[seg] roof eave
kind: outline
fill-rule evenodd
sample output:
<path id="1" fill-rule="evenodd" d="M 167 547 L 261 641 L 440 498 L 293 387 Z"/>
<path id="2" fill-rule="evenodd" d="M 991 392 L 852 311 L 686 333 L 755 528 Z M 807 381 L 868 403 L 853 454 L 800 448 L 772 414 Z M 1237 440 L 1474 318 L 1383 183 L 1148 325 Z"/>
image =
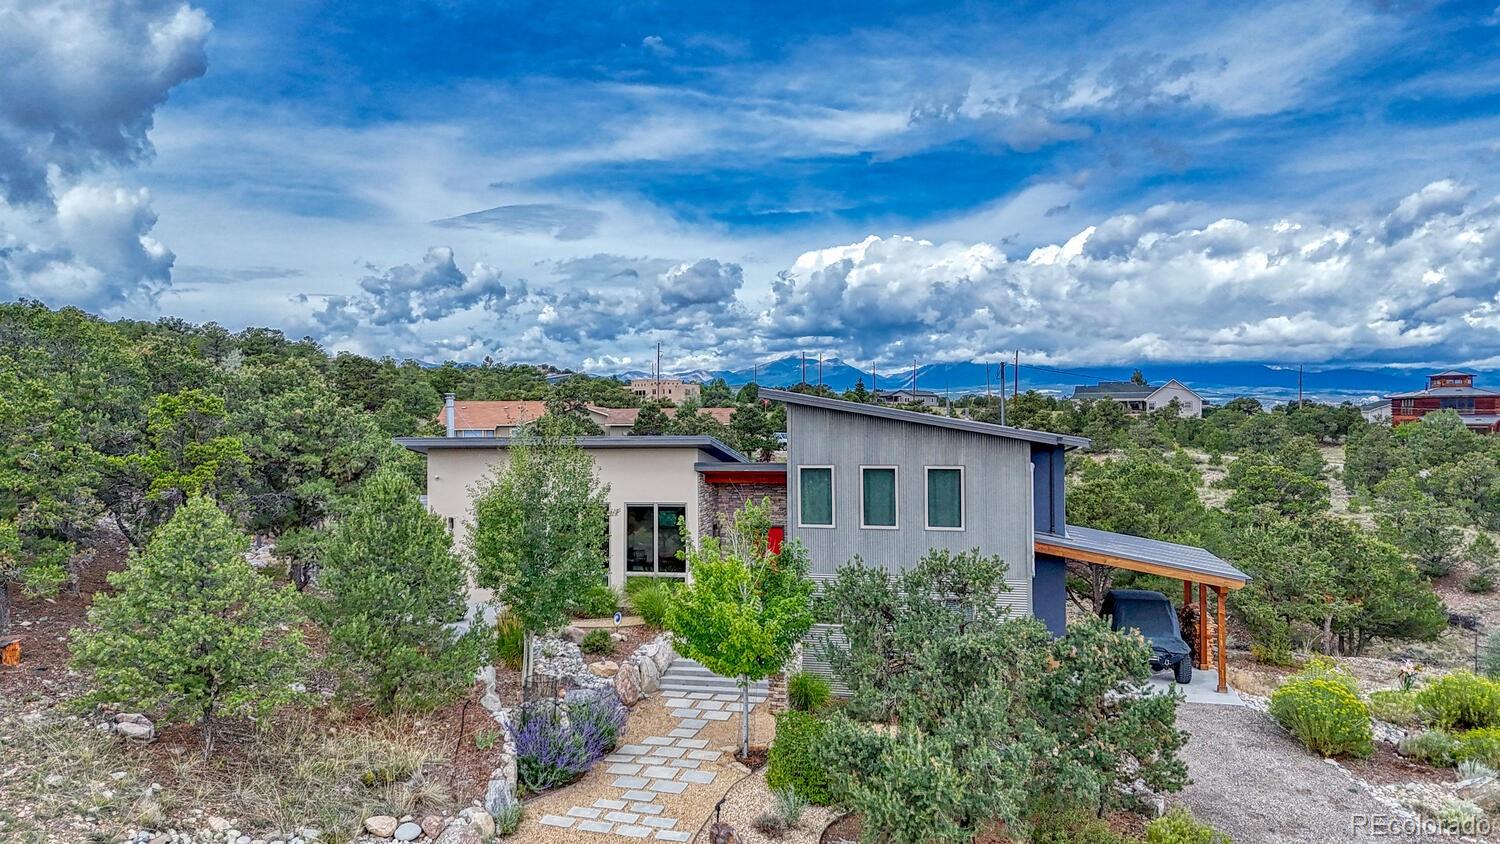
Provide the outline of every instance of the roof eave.
<path id="1" fill-rule="evenodd" d="M 583 449 L 696 448 L 714 453 L 723 458 L 727 464 L 752 463 L 749 458 L 716 438 L 707 436 L 594 436 L 573 438 L 573 442 Z M 514 438 L 508 437 L 395 437 L 395 443 L 415 452 L 427 454 L 431 448 L 448 449 L 500 449 L 509 447 Z"/>
<path id="2" fill-rule="evenodd" d="M 993 436 L 998 436 L 1070 448 L 1087 447 L 1091 442 L 1088 438 L 951 418 L 920 412 L 787 391 L 763 388 L 758 392 L 761 398 L 803 406 L 952 429 Z"/>

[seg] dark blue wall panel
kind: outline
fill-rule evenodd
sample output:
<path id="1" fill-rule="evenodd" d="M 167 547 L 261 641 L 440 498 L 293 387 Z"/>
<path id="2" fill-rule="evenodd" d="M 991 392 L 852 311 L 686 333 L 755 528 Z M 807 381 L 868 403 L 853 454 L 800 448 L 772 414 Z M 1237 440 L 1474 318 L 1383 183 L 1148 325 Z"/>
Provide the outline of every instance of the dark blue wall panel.
<path id="1" fill-rule="evenodd" d="M 1044 623 L 1054 636 L 1062 636 L 1066 631 L 1066 591 L 1065 584 L 1066 568 L 1064 559 L 1050 555 L 1038 553 L 1035 558 L 1035 570 L 1032 593 L 1033 615 Z"/>
<path id="2" fill-rule="evenodd" d="M 1063 447 L 1034 444 L 1031 453 L 1031 460 L 1034 470 L 1034 500 L 1035 528 L 1036 532 L 1060 534 L 1064 533 L 1065 518 L 1065 451 Z"/>

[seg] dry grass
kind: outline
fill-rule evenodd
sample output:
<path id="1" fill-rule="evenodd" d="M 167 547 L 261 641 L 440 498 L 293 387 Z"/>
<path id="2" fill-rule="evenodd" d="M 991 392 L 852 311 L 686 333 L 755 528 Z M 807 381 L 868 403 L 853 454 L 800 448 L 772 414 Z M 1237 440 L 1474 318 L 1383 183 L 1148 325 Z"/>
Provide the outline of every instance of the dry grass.
<path id="1" fill-rule="evenodd" d="M 173 765 L 171 780 L 178 785 L 163 797 L 169 816 L 198 807 L 212 807 L 213 813 L 235 819 L 243 830 L 286 830 L 312 825 L 325 831 L 329 842 L 351 839 L 365 817 L 379 813 L 398 816 L 426 811 L 444 812 L 454 804 L 450 789 L 431 771 L 437 762 L 429 740 L 417 736 L 403 724 L 394 721 L 331 727 L 299 713 L 282 720 L 243 743 L 206 761 L 192 754 L 182 754 Z"/>
<path id="2" fill-rule="evenodd" d="M 132 808 L 139 801 L 149 811 L 145 785 L 135 775 L 132 764 L 115 739 L 76 717 L 50 717 L 36 720 L 8 719 L 0 724 L 0 840 L 22 844 L 57 844 L 109 840 L 113 833 L 133 825 Z"/>
<path id="3" fill-rule="evenodd" d="M 26 844 L 71 844 L 112 841 L 129 828 L 194 828 L 204 824 L 208 815 L 222 816 L 246 832 L 288 831 L 309 826 L 324 830 L 327 844 L 351 841 L 366 816 L 379 813 L 397 815 L 447 812 L 456 805 L 430 738 L 421 735 L 400 719 L 329 726 L 304 713 L 277 720 L 273 725 L 233 741 L 223 741 L 213 757 L 205 761 L 190 744 L 174 745 L 168 741 L 145 747 L 127 746 L 80 718 L 11 719 L 0 726 L 0 842 Z"/>

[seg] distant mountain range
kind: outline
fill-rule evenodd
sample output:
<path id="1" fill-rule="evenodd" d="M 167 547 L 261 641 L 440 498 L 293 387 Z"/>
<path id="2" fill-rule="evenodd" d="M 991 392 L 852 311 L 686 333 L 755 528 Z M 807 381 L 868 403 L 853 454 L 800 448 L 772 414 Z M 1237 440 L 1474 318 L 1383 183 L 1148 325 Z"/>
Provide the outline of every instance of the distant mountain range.
<path id="1" fill-rule="evenodd" d="M 1127 380 L 1137 367 L 1153 385 L 1175 378 L 1213 402 L 1248 395 L 1274 402 L 1295 398 L 1299 392 L 1297 368 L 1261 363 L 1150 363 L 1137 366 L 1089 365 L 1061 368 L 1034 366 L 1022 363 L 1020 388 L 1069 397 L 1074 387 L 1104 380 Z M 753 367 L 730 370 L 696 370 L 665 375 L 704 384 L 718 377 L 736 387 L 753 381 L 767 387 L 790 387 L 802 382 L 821 383 L 837 391 L 851 389 L 862 378 L 867 388 L 889 390 L 911 387 L 914 376 L 910 367 L 873 373 L 836 358 L 823 360 L 821 375 L 817 358 L 804 359 L 792 355 Z M 1423 388 L 1428 370 L 1391 367 L 1343 367 L 1304 371 L 1302 386 L 1307 399 L 1363 402 L 1389 393 Z M 959 362 L 921 365 L 915 370 L 917 388 L 956 395 L 998 389 L 998 364 Z M 1500 384 L 1500 373 L 1475 370 L 1477 384 Z M 614 375 L 623 380 L 652 377 L 648 371 L 632 370 Z M 1007 386 L 1013 388 L 1014 369 L 1006 366 Z"/>

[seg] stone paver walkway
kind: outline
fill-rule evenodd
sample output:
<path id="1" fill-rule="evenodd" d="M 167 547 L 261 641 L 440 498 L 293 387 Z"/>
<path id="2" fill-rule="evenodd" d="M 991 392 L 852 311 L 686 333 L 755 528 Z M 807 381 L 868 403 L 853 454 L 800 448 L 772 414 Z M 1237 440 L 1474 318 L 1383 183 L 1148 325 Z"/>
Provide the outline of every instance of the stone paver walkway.
<path id="1" fill-rule="evenodd" d="M 712 786 L 721 773 L 700 768 L 719 761 L 723 753 L 709 747 L 709 740 L 699 737 L 710 724 L 730 720 L 738 715 L 738 695 L 695 692 L 678 696 L 666 691 L 664 704 L 677 725 L 665 735 L 647 736 L 620 746 L 602 761 L 607 777 L 606 795 L 584 805 L 573 805 L 561 814 L 544 814 L 539 821 L 541 827 L 595 833 L 604 838 L 688 842 L 703 819 L 672 817 L 659 801 L 665 795 L 682 795 L 691 788 Z"/>

